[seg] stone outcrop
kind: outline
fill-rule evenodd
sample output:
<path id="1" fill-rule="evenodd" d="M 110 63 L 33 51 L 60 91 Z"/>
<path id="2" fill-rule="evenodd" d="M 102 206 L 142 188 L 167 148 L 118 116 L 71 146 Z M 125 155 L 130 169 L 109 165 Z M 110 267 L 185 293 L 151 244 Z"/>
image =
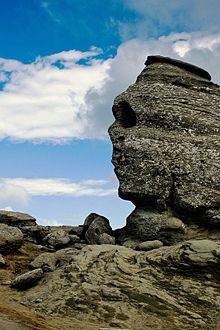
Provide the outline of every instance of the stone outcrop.
<path id="1" fill-rule="evenodd" d="M 220 226 L 220 172 L 219 168 L 220 158 L 220 87 L 210 81 L 211 77 L 206 71 L 186 63 L 158 56 L 149 56 L 146 62 L 146 66 L 133 85 L 115 99 L 113 110 L 115 121 L 109 130 L 110 135 L 113 145 L 113 163 L 115 167 L 115 171 L 120 183 L 119 192 L 120 197 L 132 201 L 136 207 L 144 209 L 152 208 L 160 212 L 171 210 L 180 217 L 190 222 L 198 222 L 202 224 L 211 224 Z"/>
<path id="2" fill-rule="evenodd" d="M 85 232 L 85 236 L 86 242 L 90 243 L 91 244 L 114 244 L 115 242 L 114 238 L 112 237 L 113 233 L 113 232 L 108 219 L 95 213 L 91 213 L 85 220 L 84 224 Z"/>
<path id="3" fill-rule="evenodd" d="M 9 226 L 5 224 L 0 224 L 0 253 L 6 254 L 9 253 L 13 251 L 17 251 L 21 246 L 23 242 L 23 235 L 20 229 L 18 228 Z"/>
<path id="4" fill-rule="evenodd" d="M 120 246 L 104 245 L 87 245 L 82 250 L 72 249 L 65 249 L 61 256 L 61 250 L 55 253 L 61 262 L 53 265 L 53 271 L 47 273 L 47 281 L 42 281 L 40 285 L 33 287 L 24 293 L 22 303 L 33 308 L 38 312 L 69 315 L 86 321 L 93 320 L 105 323 L 108 327 L 132 329 L 138 330 L 155 328 L 159 330 L 166 329 L 178 330 L 193 329 L 217 329 L 220 306 L 220 297 L 219 293 L 220 285 L 219 279 L 220 271 L 220 243 L 212 240 L 189 240 L 174 246 L 162 247 L 146 252 L 140 252 Z M 35 261 L 35 266 L 39 267 L 40 263 Z"/>
<path id="5" fill-rule="evenodd" d="M 27 214 L 19 212 L 7 211 L 1 210 L 0 213 L 0 223 L 4 223 L 10 226 L 14 226 L 19 228 L 22 229 L 22 227 L 31 226 L 35 226 L 36 224 L 36 219 L 33 217 Z"/>

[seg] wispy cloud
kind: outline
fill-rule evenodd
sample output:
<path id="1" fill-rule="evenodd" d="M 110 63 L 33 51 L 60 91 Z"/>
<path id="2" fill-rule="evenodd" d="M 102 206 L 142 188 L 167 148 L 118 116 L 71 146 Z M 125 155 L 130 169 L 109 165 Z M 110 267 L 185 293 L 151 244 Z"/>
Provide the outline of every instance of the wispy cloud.
<path id="1" fill-rule="evenodd" d="M 117 193 L 117 189 L 110 184 L 108 180 L 88 180 L 80 182 L 73 182 L 67 179 L 60 178 L 54 179 L 55 178 L 50 179 L 38 178 L 33 179 L 21 178 L 5 178 L 1 179 L 0 188 L 2 191 L 2 195 L 0 195 L 0 199 L 3 198 L 3 190 L 1 187 L 6 188 L 12 193 L 7 197 L 8 201 L 10 196 L 13 199 L 23 191 L 30 197 L 33 196 L 70 196 L 74 197 L 91 196 L 101 197 L 106 196 L 113 195 Z"/>
<path id="2" fill-rule="evenodd" d="M 15 185 L 4 179 L 0 179 L 0 207 L 6 207 L 9 205 L 26 207 L 27 206 L 30 199 L 30 197 L 28 193 L 24 187 L 17 185 Z"/>
<path id="3" fill-rule="evenodd" d="M 172 33 L 167 36 L 162 36 L 156 39 L 142 40 L 133 39 L 120 45 L 114 58 L 100 60 L 100 49 L 93 48 L 87 52 L 72 50 L 44 57 L 38 57 L 32 64 L 24 64 L 16 60 L 0 59 L 0 76 L 5 82 L 4 88 L 0 93 L 0 139 L 7 138 L 14 140 L 29 140 L 37 142 L 47 141 L 64 142 L 70 139 L 102 138 L 107 136 L 107 129 L 113 120 L 111 109 L 114 97 L 133 83 L 143 67 L 143 63 L 148 55 L 159 54 L 184 60 L 207 69 L 211 74 L 215 82 L 220 82 L 219 62 L 220 58 L 220 33 L 209 34 L 201 33 Z"/>

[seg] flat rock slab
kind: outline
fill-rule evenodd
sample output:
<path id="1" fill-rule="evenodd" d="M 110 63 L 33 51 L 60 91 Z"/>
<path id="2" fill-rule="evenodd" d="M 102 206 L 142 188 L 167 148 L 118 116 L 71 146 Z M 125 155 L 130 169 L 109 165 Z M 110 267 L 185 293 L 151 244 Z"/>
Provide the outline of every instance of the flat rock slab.
<path id="1" fill-rule="evenodd" d="M 19 321 L 12 319 L 7 316 L 3 314 L 0 314 L 0 329 L 9 330 L 34 330 L 38 329 L 35 327 L 31 327 L 19 322 Z"/>
<path id="2" fill-rule="evenodd" d="M 18 212 L 6 211 L 2 210 L 1 212 L 0 210 L 0 223 L 3 223 L 12 226 L 20 227 L 27 226 L 35 226 L 36 224 L 36 219 L 33 217 L 25 213 Z"/>

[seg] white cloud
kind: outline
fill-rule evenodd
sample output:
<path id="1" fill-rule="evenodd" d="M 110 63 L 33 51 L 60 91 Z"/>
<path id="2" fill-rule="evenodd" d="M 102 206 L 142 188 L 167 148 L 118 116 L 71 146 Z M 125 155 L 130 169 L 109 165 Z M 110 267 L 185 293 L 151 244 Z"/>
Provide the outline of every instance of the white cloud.
<path id="1" fill-rule="evenodd" d="M 13 200 L 16 196 L 17 197 L 16 193 L 20 194 L 21 191 L 23 191 L 29 196 L 70 196 L 75 197 L 90 196 L 94 196 L 99 197 L 113 195 L 117 193 L 117 189 L 111 186 L 107 180 L 88 180 L 80 182 L 72 182 L 66 179 L 59 178 L 57 179 L 43 179 L 39 178 L 35 179 L 19 178 L 5 178 L 0 180 L 5 188 L 9 187 L 11 192 L 13 187 L 14 194 L 10 195 Z M 0 195 L 0 200 L 4 197 Z"/>
<path id="2" fill-rule="evenodd" d="M 29 201 L 29 195 L 25 189 L 24 187 L 15 185 L 12 183 L 5 181 L 5 179 L 0 179 L 0 207 L 4 208 L 8 206 L 8 204 L 15 206 L 19 205 L 25 207 L 26 207 Z"/>
<path id="3" fill-rule="evenodd" d="M 73 50 L 38 58 L 32 64 L 24 64 L 15 60 L 0 59 L 0 70 L 3 75 L 7 73 L 9 78 L 0 94 L 0 139 L 7 138 L 18 140 L 29 140 L 38 142 L 52 140 L 58 143 L 75 138 L 81 139 L 86 138 L 102 138 L 107 136 L 107 130 L 113 119 L 111 109 L 114 97 L 133 83 L 144 66 L 144 62 L 147 56 L 158 54 L 184 60 L 202 67 L 210 72 L 215 82 L 220 82 L 220 73 L 218 69 L 220 60 L 220 33 L 209 34 L 205 33 L 172 33 L 168 36 L 162 36 L 158 39 L 140 40 L 135 39 L 124 43 L 118 48 L 116 56 L 111 59 L 100 60 L 100 50 L 93 48 L 87 52 L 81 52 Z"/>
<path id="4" fill-rule="evenodd" d="M 89 63 L 91 57 L 98 54 L 93 48 L 91 51 L 83 53 L 76 51 L 63 52 L 42 58 L 37 58 L 35 62 L 31 64 L 23 64 L 17 61 L 0 59 L 0 69 L 2 73 L 11 72 L 10 80 L 4 85 L 4 90 L 0 92 L 0 138 L 10 137 L 12 139 L 20 140 L 24 139 L 29 140 L 50 140 L 88 137 L 86 131 L 89 126 L 88 119 L 88 114 L 91 110 L 89 105 L 85 106 L 85 96 L 90 89 L 99 90 L 105 82 L 108 77 L 107 73 L 111 60 L 102 61 L 98 60 Z M 84 59 L 87 63 L 80 65 L 75 62 Z"/>
<path id="5" fill-rule="evenodd" d="M 0 210 L 9 211 L 13 211 L 13 208 L 11 206 L 7 206 L 5 207 Z"/>
<path id="6" fill-rule="evenodd" d="M 38 223 L 44 226 L 61 226 L 64 224 L 60 222 L 60 221 L 52 219 L 40 219 L 42 218 L 38 219 Z M 71 221 L 70 222 L 71 224 Z"/>

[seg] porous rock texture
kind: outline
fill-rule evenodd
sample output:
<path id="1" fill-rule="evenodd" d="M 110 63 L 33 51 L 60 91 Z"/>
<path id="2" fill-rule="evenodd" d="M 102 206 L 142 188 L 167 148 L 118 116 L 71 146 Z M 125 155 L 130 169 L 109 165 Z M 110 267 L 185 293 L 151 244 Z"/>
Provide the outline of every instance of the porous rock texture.
<path id="1" fill-rule="evenodd" d="M 152 207 L 160 212 L 165 211 L 170 208 L 183 218 L 196 220 L 201 223 L 215 224 L 220 225 L 220 91 L 219 86 L 210 81 L 211 77 L 206 71 L 192 65 L 179 61 L 159 56 L 149 56 L 146 62 L 146 66 L 133 85 L 115 99 L 113 111 L 116 120 L 109 130 L 110 135 L 113 145 L 113 163 L 115 167 L 115 171 L 120 183 L 119 194 L 122 198 L 132 201 L 137 207 L 146 208 Z"/>

